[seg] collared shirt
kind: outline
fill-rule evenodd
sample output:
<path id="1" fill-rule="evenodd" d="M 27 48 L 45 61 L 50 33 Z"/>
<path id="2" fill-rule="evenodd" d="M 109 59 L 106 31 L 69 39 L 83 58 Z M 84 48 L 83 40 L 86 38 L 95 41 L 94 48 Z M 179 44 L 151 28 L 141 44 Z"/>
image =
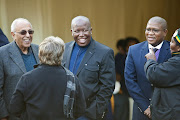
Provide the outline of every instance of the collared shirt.
<path id="1" fill-rule="evenodd" d="M 162 47 L 163 42 L 163 40 L 160 44 L 155 47 L 150 44 L 148 44 L 149 51 L 151 50 L 149 49 L 154 49 L 154 48 L 158 49 L 155 54 L 156 58 L 157 59 L 158 59 L 161 47 Z"/>
<path id="2" fill-rule="evenodd" d="M 76 43 L 75 43 L 71 56 L 70 62 L 69 69 L 72 73 L 76 75 L 77 71 L 82 60 L 91 42 L 86 46 L 85 47 L 81 47 Z"/>

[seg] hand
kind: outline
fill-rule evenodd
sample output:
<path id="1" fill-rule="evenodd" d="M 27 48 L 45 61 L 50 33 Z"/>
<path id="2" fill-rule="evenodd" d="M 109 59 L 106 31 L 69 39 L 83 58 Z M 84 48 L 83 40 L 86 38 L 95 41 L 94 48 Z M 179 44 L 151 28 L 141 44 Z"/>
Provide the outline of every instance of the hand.
<path id="1" fill-rule="evenodd" d="M 150 107 L 148 107 L 144 112 L 144 114 L 148 116 L 150 119 L 151 117 Z"/>
<path id="2" fill-rule="evenodd" d="M 154 52 L 153 49 L 150 49 L 150 52 L 147 54 L 145 56 L 147 60 L 151 59 L 156 61 L 156 57 Z"/>

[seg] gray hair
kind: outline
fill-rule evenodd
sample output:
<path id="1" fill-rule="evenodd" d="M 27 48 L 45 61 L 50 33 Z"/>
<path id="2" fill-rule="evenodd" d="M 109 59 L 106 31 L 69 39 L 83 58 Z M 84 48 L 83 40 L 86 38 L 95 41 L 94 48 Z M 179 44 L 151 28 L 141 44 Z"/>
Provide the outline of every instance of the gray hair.
<path id="1" fill-rule="evenodd" d="M 161 24 L 161 25 L 164 30 L 167 29 L 167 24 L 166 20 L 158 16 L 154 16 L 156 17 L 152 17 L 148 22 L 148 23 L 151 22 L 155 22 Z"/>
<path id="2" fill-rule="evenodd" d="M 61 38 L 52 36 L 48 36 L 50 37 L 45 38 L 41 44 L 39 46 L 39 59 L 41 64 L 56 65 L 60 65 L 63 58 L 63 54 L 65 46 L 64 42 Z"/>
<path id="3" fill-rule="evenodd" d="M 89 27 L 90 28 L 91 28 L 91 24 L 89 19 L 87 17 L 83 16 L 78 16 L 74 18 L 73 18 L 71 22 L 71 29 L 73 29 L 73 25 L 74 25 L 78 22 L 84 22 L 88 23 Z"/>
<path id="4" fill-rule="evenodd" d="M 27 19 L 23 18 L 18 18 L 14 20 L 11 25 L 11 32 L 15 32 L 16 31 L 16 27 L 18 23 L 22 22 L 26 22 L 30 24 L 30 25 L 32 29 L 32 25 Z"/>

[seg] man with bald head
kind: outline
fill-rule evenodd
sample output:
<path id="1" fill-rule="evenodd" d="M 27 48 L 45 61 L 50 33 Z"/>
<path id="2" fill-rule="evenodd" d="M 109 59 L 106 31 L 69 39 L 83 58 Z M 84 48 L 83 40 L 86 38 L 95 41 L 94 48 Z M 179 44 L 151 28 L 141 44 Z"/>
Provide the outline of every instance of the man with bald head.
<path id="1" fill-rule="evenodd" d="M 140 43 L 132 46 L 130 46 L 126 60 L 125 67 L 125 78 L 126 86 L 130 95 L 133 99 L 134 100 L 133 111 L 133 120 L 148 120 L 151 118 L 150 107 L 150 103 L 154 87 L 153 86 L 148 80 L 145 75 L 144 69 L 144 65 L 147 60 L 146 60 L 145 56 L 148 52 L 149 54 L 150 49 L 153 49 L 155 53 L 157 62 L 161 63 L 168 60 L 171 56 L 170 49 L 170 44 L 169 42 L 164 40 L 167 33 L 167 24 L 166 20 L 160 17 L 156 16 L 150 19 L 147 24 L 145 31 L 146 41 Z"/>
<path id="2" fill-rule="evenodd" d="M 86 101 L 87 107 L 85 112 L 83 116 L 77 119 L 80 120 L 99 120 L 103 119 L 105 114 L 106 114 L 108 105 L 112 94 L 114 89 L 115 79 L 115 72 L 114 53 L 112 49 L 92 39 L 92 28 L 90 22 L 88 18 L 83 16 L 77 16 L 72 20 L 71 25 L 71 30 L 74 41 L 70 42 L 65 45 L 65 50 L 63 58 L 62 64 L 76 75 L 79 79 L 82 86 Z"/>
<path id="3" fill-rule="evenodd" d="M 10 101 L 10 99 L 15 89 L 17 83 L 22 75 L 27 72 L 33 69 L 33 66 L 38 63 L 39 63 L 38 52 L 38 45 L 32 44 L 31 44 L 33 37 L 34 30 L 33 29 L 31 24 L 27 19 L 21 18 L 17 18 L 12 22 L 11 27 L 11 34 L 14 41 L 2 47 L 0 47 L 0 93 L 0 120 L 17 120 L 19 119 L 15 117 L 8 113 L 8 108 Z"/>

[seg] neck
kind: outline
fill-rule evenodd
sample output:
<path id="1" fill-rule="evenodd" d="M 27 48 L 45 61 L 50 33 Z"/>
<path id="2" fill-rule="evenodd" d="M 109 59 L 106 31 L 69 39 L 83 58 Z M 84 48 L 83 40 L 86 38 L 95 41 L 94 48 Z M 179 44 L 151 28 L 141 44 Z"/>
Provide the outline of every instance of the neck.
<path id="1" fill-rule="evenodd" d="M 24 47 L 19 49 L 25 54 L 29 53 L 28 52 L 28 48 L 26 48 Z"/>

